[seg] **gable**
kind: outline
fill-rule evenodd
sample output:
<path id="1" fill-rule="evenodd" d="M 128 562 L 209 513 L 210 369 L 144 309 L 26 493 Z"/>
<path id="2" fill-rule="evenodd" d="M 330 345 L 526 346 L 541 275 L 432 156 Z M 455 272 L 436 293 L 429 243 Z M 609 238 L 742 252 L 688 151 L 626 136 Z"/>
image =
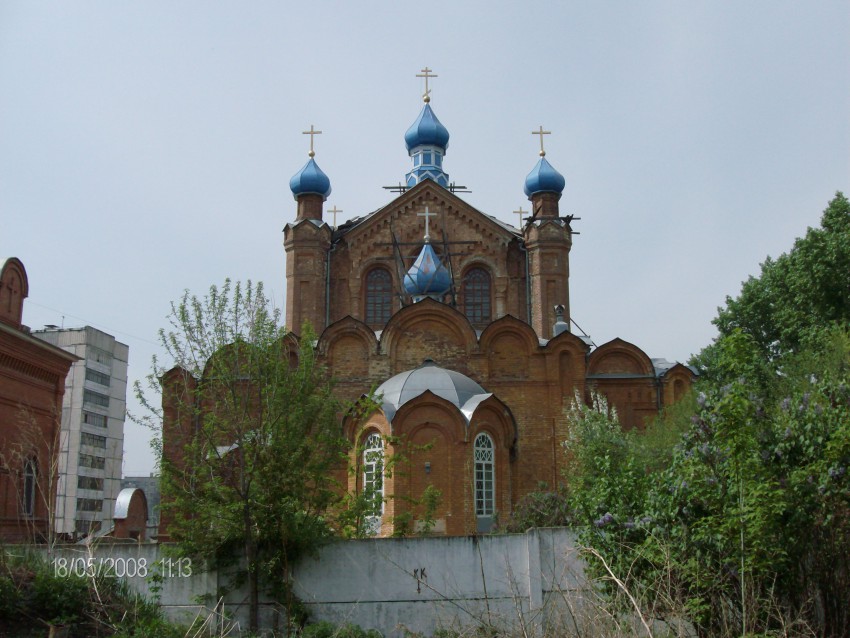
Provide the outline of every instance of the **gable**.
<path id="1" fill-rule="evenodd" d="M 431 243 L 442 258 L 445 248 L 444 241 L 450 242 L 453 270 L 458 271 L 474 259 L 490 261 L 499 270 L 506 269 L 506 246 L 521 238 L 519 232 L 474 208 L 449 191 L 430 181 L 425 181 L 407 191 L 381 209 L 340 229 L 339 242 L 345 246 L 349 264 L 365 264 L 384 260 L 393 271 L 397 268 L 393 245 L 393 234 L 398 244 L 398 250 L 406 266 L 410 266 L 422 245 L 425 228 L 424 218 L 420 215 L 427 207 L 432 216 L 429 220 Z M 355 274 L 361 276 L 362 269 Z"/>

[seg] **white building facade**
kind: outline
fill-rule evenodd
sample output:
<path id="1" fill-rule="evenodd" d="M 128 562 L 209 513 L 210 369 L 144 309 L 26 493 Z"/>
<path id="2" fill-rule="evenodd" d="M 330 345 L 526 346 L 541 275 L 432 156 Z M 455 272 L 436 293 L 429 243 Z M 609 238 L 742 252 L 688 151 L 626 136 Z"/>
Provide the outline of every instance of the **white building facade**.
<path id="1" fill-rule="evenodd" d="M 80 357 L 68 373 L 63 403 L 61 433 L 59 442 L 57 495 L 55 517 L 55 532 L 70 538 L 81 538 L 109 526 L 112 520 L 116 498 L 121 488 L 124 428 L 126 409 L 127 376 L 129 347 L 110 335 L 90 326 L 74 329 L 59 329 L 51 327 L 40 331 L 33 331 L 33 335 Z"/>

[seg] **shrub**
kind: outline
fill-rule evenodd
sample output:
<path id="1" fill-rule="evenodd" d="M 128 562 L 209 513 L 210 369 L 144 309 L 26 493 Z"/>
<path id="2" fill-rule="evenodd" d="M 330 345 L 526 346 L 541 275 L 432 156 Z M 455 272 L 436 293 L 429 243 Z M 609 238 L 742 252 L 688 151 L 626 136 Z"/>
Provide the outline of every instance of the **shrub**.
<path id="1" fill-rule="evenodd" d="M 303 638 L 382 638 L 380 633 L 375 630 L 365 630 L 358 626 L 350 623 L 339 625 L 326 621 L 322 621 L 308 625 L 304 628 L 301 634 Z"/>

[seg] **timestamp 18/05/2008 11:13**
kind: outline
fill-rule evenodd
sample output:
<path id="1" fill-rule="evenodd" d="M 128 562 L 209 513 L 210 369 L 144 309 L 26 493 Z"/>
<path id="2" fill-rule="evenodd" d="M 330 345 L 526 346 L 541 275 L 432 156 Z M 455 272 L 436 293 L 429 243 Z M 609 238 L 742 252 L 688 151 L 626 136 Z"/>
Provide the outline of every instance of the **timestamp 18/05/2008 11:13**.
<path id="1" fill-rule="evenodd" d="M 75 577 L 100 577 L 129 578 L 139 577 L 145 578 L 156 573 L 163 578 L 187 578 L 193 575 L 192 562 L 190 557 L 176 558 L 166 557 L 151 561 L 143 557 L 136 558 L 110 557 L 98 557 L 89 555 L 73 557 L 55 557 L 51 560 L 55 576 L 59 578 Z"/>

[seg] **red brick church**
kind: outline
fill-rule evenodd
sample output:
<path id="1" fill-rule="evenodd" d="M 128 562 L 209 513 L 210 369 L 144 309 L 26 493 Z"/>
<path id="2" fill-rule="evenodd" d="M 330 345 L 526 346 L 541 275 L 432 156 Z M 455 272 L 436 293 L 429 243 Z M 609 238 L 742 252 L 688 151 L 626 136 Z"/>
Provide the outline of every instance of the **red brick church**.
<path id="1" fill-rule="evenodd" d="M 319 336 L 317 348 L 343 399 L 354 400 L 378 386 L 380 409 L 364 420 L 344 417 L 341 428 L 357 448 L 359 472 L 349 477 L 349 490 L 369 488 L 384 495 L 373 520 L 375 532 L 387 536 L 402 511 L 431 484 L 442 493 L 433 518 L 433 532 L 456 535 L 488 531 L 498 517 L 506 520 L 519 500 L 544 482 L 552 486 L 562 481 L 563 453 L 561 446 L 570 428 L 565 410 L 577 395 L 586 399 L 595 387 L 617 408 L 623 427 L 639 427 L 689 390 L 694 374 L 686 366 L 648 357 L 639 347 L 619 339 L 598 346 L 570 329 L 569 262 L 574 218 L 558 211 L 565 180 L 546 159 L 541 140 L 540 158 L 523 183 L 532 210 L 518 229 L 465 203 L 443 168 L 450 135 L 432 109 L 426 84 L 423 109 L 403 137 L 412 163 L 397 197 L 378 210 L 333 226 L 323 210 L 332 185 L 315 160 L 311 142 L 310 161 L 289 181 L 296 203 L 295 217 L 284 228 L 286 259 L 286 326 L 296 328 L 308 320 Z M 424 448 L 409 454 L 405 471 L 382 477 L 381 468 L 395 441 Z M 422 510 L 413 509 L 413 529 Z"/>

